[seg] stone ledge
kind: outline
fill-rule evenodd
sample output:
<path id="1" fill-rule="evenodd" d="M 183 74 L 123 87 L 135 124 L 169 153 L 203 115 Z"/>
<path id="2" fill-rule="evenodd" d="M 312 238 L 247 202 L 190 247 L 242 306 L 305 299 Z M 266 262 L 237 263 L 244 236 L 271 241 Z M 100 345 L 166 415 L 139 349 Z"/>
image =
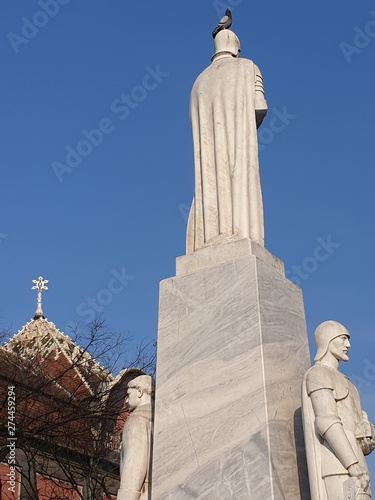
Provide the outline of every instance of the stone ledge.
<path id="1" fill-rule="evenodd" d="M 176 276 L 187 274 L 205 268 L 226 262 L 236 260 L 250 255 L 254 255 L 260 260 L 277 271 L 281 276 L 285 275 L 283 262 L 278 259 L 262 246 L 247 238 L 234 240 L 232 239 L 219 237 L 214 239 L 212 242 L 197 250 L 194 253 L 176 258 Z"/>

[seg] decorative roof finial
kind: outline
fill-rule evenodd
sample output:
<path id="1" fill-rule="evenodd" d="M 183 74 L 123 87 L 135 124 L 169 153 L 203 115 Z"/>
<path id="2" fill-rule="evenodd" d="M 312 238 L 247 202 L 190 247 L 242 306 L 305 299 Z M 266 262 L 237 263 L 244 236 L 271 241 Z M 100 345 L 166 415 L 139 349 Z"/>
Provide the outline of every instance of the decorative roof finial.
<path id="1" fill-rule="evenodd" d="M 43 280 L 43 277 L 39 276 L 38 280 L 32 280 L 32 282 L 36 285 L 31 288 L 33 290 L 38 290 L 37 299 L 37 308 L 34 316 L 34 320 L 41 318 L 45 318 L 43 314 L 42 307 L 42 291 L 44 290 L 48 290 L 48 286 L 44 286 L 50 281 L 48 280 Z"/>

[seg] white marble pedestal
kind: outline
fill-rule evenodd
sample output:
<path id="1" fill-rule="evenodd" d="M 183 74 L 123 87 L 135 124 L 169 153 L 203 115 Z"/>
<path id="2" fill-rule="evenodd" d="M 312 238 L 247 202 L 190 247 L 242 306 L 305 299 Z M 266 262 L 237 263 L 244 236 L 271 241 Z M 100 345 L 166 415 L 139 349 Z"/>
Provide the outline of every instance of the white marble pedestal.
<path id="1" fill-rule="evenodd" d="M 238 259 L 199 269 L 193 272 L 165 280 L 160 285 L 158 344 L 152 485 L 152 500 L 282 500 L 308 499 L 308 487 L 303 445 L 299 440 L 302 434 L 299 408 L 302 377 L 310 365 L 301 290 L 274 268 L 252 254 Z"/>

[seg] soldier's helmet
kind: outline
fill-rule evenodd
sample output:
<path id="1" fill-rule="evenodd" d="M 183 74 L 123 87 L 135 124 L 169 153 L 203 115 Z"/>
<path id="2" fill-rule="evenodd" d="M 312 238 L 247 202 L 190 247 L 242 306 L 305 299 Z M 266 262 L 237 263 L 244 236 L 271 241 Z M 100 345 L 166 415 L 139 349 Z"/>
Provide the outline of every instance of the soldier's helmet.
<path id="1" fill-rule="evenodd" d="M 330 320 L 324 322 L 319 325 L 315 331 L 314 336 L 314 340 L 315 346 L 317 350 L 316 355 L 314 359 L 314 363 L 315 363 L 322 359 L 325 354 L 327 353 L 329 344 L 331 340 L 342 335 L 346 335 L 350 338 L 349 333 L 345 327 L 339 323 L 335 321 Z"/>
<path id="2" fill-rule="evenodd" d="M 215 54 L 212 56 L 212 60 L 221 53 L 230 53 L 235 57 L 239 57 L 240 50 L 240 42 L 238 38 L 235 33 L 227 29 L 224 29 L 217 34 L 214 40 L 214 48 Z"/>

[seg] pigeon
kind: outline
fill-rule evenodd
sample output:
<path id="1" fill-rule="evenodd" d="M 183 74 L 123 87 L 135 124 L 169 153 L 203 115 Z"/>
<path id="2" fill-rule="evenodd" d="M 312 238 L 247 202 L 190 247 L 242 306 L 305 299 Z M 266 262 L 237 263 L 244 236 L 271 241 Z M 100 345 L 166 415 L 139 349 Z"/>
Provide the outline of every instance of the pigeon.
<path id="1" fill-rule="evenodd" d="M 225 15 L 220 21 L 212 33 L 212 37 L 215 38 L 216 36 L 221 30 L 230 28 L 232 24 L 232 15 L 230 10 L 229 7 L 226 11 Z"/>

